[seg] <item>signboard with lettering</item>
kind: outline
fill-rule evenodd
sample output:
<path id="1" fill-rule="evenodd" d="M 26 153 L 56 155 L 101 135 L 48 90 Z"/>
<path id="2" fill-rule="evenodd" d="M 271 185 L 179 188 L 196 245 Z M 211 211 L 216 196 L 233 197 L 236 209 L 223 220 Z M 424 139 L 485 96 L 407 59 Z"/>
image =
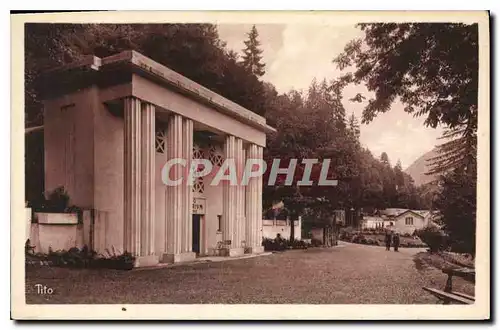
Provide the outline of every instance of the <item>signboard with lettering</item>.
<path id="1" fill-rule="evenodd" d="M 192 213 L 195 214 L 205 214 L 206 206 L 206 200 L 203 198 L 193 198 Z"/>

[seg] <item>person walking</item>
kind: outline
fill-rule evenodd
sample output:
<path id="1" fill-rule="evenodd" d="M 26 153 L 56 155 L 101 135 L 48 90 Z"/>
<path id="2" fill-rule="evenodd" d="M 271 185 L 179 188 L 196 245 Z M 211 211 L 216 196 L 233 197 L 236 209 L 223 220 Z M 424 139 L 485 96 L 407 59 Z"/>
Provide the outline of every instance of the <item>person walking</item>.
<path id="1" fill-rule="evenodd" d="M 392 237 L 391 232 L 387 231 L 386 232 L 385 237 L 386 251 L 389 251 L 391 246 Z"/>
<path id="2" fill-rule="evenodd" d="M 398 233 L 396 233 L 393 237 L 393 241 L 394 251 L 397 252 L 398 252 L 398 250 L 400 242 L 400 238 Z"/>

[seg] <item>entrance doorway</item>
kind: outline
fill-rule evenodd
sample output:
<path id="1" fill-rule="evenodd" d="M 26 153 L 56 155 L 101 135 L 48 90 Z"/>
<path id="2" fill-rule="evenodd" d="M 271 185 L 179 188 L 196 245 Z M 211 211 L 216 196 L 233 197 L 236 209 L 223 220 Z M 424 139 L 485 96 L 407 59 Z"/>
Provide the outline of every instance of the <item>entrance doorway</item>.
<path id="1" fill-rule="evenodd" d="M 201 215 L 197 214 L 193 214 L 192 217 L 192 251 L 198 254 L 200 253 L 200 243 Z"/>

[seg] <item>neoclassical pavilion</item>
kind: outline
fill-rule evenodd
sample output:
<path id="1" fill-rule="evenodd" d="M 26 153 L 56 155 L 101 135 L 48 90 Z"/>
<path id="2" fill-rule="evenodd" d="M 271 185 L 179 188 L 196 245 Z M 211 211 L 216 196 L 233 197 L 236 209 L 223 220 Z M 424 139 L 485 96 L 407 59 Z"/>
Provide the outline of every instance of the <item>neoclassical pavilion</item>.
<path id="1" fill-rule="evenodd" d="M 87 57 L 84 61 L 52 70 L 43 76 L 45 117 L 44 132 L 45 156 L 45 187 L 47 192 L 63 185 L 70 196 L 70 203 L 93 212 L 93 247 L 97 252 L 111 249 L 130 252 L 137 256 L 137 267 L 151 265 L 161 262 L 178 262 L 192 259 L 199 255 L 237 255 L 262 252 L 262 178 L 252 178 L 247 186 L 222 184 L 215 186 L 209 185 L 210 177 L 197 178 L 193 185 L 165 185 L 161 177 L 161 171 L 168 159 L 183 158 L 189 162 L 194 158 L 209 159 L 217 169 L 227 157 L 235 158 L 237 166 L 242 166 L 246 158 L 261 158 L 266 142 L 266 133 L 274 131 L 262 117 L 234 103 L 135 51 L 126 51 L 106 58 Z M 180 168 L 175 166 L 173 175 L 179 175 Z"/>

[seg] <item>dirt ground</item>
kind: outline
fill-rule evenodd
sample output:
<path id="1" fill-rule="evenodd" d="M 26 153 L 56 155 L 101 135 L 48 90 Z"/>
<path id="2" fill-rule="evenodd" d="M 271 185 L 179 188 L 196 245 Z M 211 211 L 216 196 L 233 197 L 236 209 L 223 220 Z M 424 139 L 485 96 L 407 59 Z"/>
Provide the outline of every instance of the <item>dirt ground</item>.
<path id="1" fill-rule="evenodd" d="M 289 251 L 260 257 L 215 263 L 198 263 L 158 269 L 123 271 L 86 269 L 70 269 L 43 267 L 28 267 L 26 274 L 26 299 L 29 304 L 49 303 L 54 304 L 126 303 L 185 304 L 216 303 L 236 304 L 269 303 L 326 304 L 427 304 L 439 303 L 436 298 L 422 290 L 422 285 L 443 289 L 447 276 L 425 259 L 425 249 L 403 248 L 399 252 L 385 251 L 385 247 L 359 245 L 342 242 L 339 247 Z M 457 278 L 454 283 L 454 289 L 474 295 L 474 285 Z M 52 289 L 52 294 L 41 294 L 38 289 L 42 286 Z"/>

